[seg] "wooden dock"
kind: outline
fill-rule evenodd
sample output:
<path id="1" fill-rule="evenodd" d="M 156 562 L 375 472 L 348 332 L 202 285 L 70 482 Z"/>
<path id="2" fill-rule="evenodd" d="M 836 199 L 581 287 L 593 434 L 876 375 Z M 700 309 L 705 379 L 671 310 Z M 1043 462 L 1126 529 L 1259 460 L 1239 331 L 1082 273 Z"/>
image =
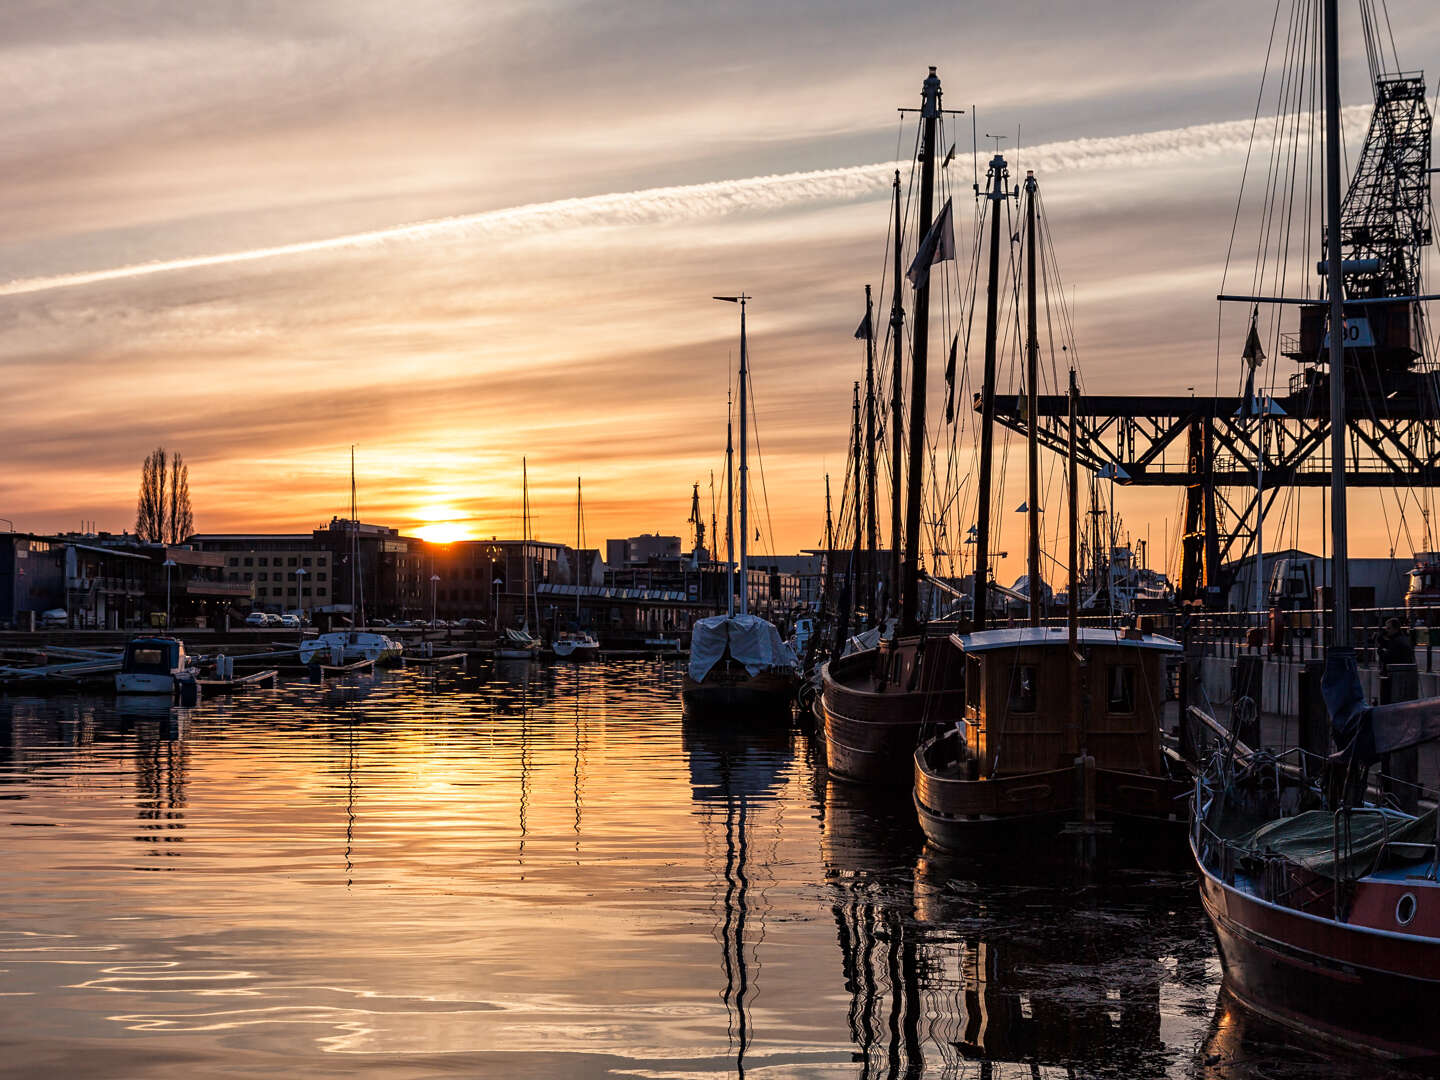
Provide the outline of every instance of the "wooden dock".
<path id="1" fill-rule="evenodd" d="M 226 678 L 196 679 L 201 697 L 211 697 L 238 692 L 255 686 L 268 685 L 274 687 L 278 680 L 278 670 L 268 669 L 241 676 Z"/>

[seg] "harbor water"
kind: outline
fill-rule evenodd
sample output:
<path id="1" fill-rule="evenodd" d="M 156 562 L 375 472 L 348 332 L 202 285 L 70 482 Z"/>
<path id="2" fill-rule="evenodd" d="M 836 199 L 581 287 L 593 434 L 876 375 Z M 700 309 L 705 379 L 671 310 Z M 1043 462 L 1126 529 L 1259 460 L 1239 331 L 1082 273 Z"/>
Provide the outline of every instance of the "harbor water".
<path id="1" fill-rule="evenodd" d="M 961 861 L 925 849 L 904 794 L 886 799 L 827 778 L 822 745 L 800 730 L 763 734 L 689 725 L 679 713 L 681 667 L 661 660 L 542 666 L 521 662 L 428 674 L 404 669 L 321 684 L 301 680 L 187 710 L 140 698 L 0 698 L 0 1075 L 88 1077 L 237 1076 L 772 1077 L 1357 1077 L 1378 1075 L 1374 1064 L 1348 1061 L 1246 1016 L 1221 993 L 1219 962 L 1188 871 L 1107 872 L 1082 879 L 1054 868 Z"/>

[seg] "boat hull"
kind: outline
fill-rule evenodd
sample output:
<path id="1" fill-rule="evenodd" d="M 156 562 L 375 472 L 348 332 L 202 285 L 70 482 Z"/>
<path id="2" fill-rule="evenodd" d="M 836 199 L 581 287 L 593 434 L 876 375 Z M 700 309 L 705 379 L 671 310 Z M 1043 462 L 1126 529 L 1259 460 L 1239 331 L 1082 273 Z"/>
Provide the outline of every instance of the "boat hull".
<path id="1" fill-rule="evenodd" d="M 160 695 L 174 697 L 178 691 L 178 682 L 174 675 L 165 674 L 117 673 L 115 677 L 115 688 L 117 693 L 129 695 Z"/>
<path id="2" fill-rule="evenodd" d="M 1248 1009 L 1284 1025 L 1366 1053 L 1393 1058 L 1440 1054 L 1440 1028 L 1433 1020 L 1440 1011 L 1440 938 L 1374 931 L 1270 904 L 1222 882 L 1197 857 L 1202 901 L 1215 931 L 1228 989 Z"/>
<path id="3" fill-rule="evenodd" d="M 820 700 L 829 773 L 849 781 L 896 787 L 909 786 L 913 781 L 913 754 L 928 726 L 952 719 L 963 703 L 963 686 L 956 685 L 964 668 L 951 662 L 949 641 L 941 638 L 903 640 L 885 649 L 863 650 L 827 664 L 822 670 Z M 874 673 L 883 664 L 894 672 L 893 677 L 877 687 Z M 913 681 L 920 684 L 917 689 L 906 689 Z M 922 669 L 915 673 L 917 661 Z"/>
<path id="4" fill-rule="evenodd" d="M 583 661 L 597 658 L 599 653 L 598 643 L 584 643 L 557 641 L 552 646 L 556 658 L 577 661 Z"/>
<path id="5" fill-rule="evenodd" d="M 718 671 L 702 682 L 696 682 L 687 675 L 682 686 L 682 700 L 685 716 L 699 720 L 728 720 L 734 722 L 758 721 L 772 723 L 789 722 L 792 716 L 796 687 L 795 677 L 769 671 L 741 678 L 721 676 Z"/>

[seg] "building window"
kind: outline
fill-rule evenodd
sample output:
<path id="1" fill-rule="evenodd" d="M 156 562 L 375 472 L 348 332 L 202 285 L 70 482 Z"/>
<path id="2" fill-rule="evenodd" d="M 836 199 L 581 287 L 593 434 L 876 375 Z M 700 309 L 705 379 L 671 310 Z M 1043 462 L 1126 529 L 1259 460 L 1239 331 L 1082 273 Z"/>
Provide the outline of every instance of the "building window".
<path id="1" fill-rule="evenodd" d="M 262 581 L 268 581 L 269 577 L 268 572 L 261 572 L 257 574 L 257 580 Z"/>
<path id="2" fill-rule="evenodd" d="M 247 567 L 253 566 L 253 557 L 245 557 L 243 561 L 243 565 Z"/>
<path id="3" fill-rule="evenodd" d="M 250 572 L 246 572 L 243 576 L 244 582 L 252 582 L 254 575 Z"/>
<path id="4" fill-rule="evenodd" d="M 306 556 L 302 558 L 302 565 L 306 567 L 310 567 L 312 565 L 312 561 L 311 557 Z"/>
<path id="5" fill-rule="evenodd" d="M 288 560 L 288 566 L 293 567 L 297 566 L 297 557 L 291 556 Z"/>
<path id="6" fill-rule="evenodd" d="M 257 563 L 258 566 L 268 566 L 269 562 L 267 557 L 259 557 Z"/>
<path id="7" fill-rule="evenodd" d="M 238 557 L 230 557 L 228 560 L 228 565 L 232 567 L 236 567 L 240 565 L 240 561 Z"/>
<path id="8" fill-rule="evenodd" d="M 315 579 L 319 582 L 323 582 L 327 580 L 327 574 L 324 570 L 316 572 Z"/>

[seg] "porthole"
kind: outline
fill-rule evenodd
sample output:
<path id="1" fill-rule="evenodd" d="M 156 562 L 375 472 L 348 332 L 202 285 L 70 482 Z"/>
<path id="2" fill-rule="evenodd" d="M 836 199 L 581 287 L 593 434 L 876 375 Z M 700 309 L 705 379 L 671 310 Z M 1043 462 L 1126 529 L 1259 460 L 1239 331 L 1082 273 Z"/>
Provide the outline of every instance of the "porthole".
<path id="1" fill-rule="evenodd" d="M 1412 893 L 1405 893 L 1397 903 L 1395 914 L 1396 920 L 1399 925 L 1404 926 L 1412 922 L 1415 916 L 1417 908 L 1416 896 Z"/>

